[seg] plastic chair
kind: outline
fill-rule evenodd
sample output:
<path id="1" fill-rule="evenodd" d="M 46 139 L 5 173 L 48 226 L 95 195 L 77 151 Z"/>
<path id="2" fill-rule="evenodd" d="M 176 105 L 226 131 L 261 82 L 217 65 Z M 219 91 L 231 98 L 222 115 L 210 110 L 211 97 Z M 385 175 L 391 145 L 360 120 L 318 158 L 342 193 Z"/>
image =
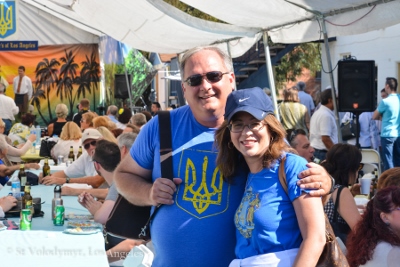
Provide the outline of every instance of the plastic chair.
<path id="1" fill-rule="evenodd" d="M 378 172 L 378 177 L 380 176 L 381 172 L 380 164 L 381 160 L 380 159 L 380 155 L 376 150 L 372 149 L 361 149 L 362 158 L 361 163 L 368 164 L 374 164 L 375 167 L 372 168 L 377 168 Z M 364 168 L 371 168 L 367 166 L 369 165 L 365 165 L 363 169 L 366 173 L 372 171 L 366 171 L 368 170 Z"/>

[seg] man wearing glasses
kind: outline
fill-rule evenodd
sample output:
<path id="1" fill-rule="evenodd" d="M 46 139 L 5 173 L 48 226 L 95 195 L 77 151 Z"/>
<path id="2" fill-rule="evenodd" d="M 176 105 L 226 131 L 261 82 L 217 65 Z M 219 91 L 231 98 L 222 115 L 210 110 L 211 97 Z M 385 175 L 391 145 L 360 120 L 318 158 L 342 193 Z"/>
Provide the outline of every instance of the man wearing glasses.
<path id="1" fill-rule="evenodd" d="M 91 156 L 92 156 L 96 147 L 97 140 L 102 138 L 101 133 L 95 129 L 90 128 L 86 129 L 82 135 L 82 145 L 86 152 L 63 171 L 56 172 L 48 176 L 42 178 L 40 182 L 46 185 L 60 184 L 69 183 L 71 178 L 73 179 L 73 183 L 82 183 L 91 185 L 95 188 L 99 187 L 104 182 L 104 178 L 97 174 L 96 170 L 95 170 Z"/>
<path id="2" fill-rule="evenodd" d="M 186 266 L 197 267 L 228 266 L 234 256 L 235 239 L 234 214 L 242 198 L 247 173 L 242 169 L 233 183 L 226 183 L 215 164 L 217 153 L 214 146 L 214 131 L 223 123 L 227 97 L 234 90 L 235 78 L 231 59 L 222 51 L 215 47 L 197 47 L 185 52 L 180 61 L 180 70 L 182 81 L 182 89 L 188 105 L 170 111 L 171 121 L 172 150 L 174 179 L 161 178 L 159 146 L 158 116 L 148 122 L 139 134 L 130 152 L 130 156 L 124 158 L 116 170 L 114 178 L 118 191 L 129 201 L 135 204 L 156 206 L 164 204 L 158 211 L 151 224 L 152 240 L 156 253 L 152 266 Z M 315 167 L 305 171 L 307 176 L 314 173 L 313 179 L 307 178 L 309 188 L 319 188 L 321 182 L 323 187 L 314 194 L 327 194 L 331 186 L 331 180 L 322 167 Z"/>

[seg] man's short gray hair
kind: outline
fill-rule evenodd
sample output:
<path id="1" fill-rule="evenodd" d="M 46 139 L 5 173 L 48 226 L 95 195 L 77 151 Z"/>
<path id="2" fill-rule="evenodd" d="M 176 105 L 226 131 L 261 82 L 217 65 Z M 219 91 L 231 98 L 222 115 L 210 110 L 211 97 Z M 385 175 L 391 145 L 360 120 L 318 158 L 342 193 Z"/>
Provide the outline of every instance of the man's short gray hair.
<path id="1" fill-rule="evenodd" d="M 118 145 L 120 149 L 124 146 L 129 150 L 130 150 L 137 136 L 137 134 L 132 132 L 127 132 L 129 133 L 124 133 L 118 136 L 117 141 L 118 141 Z"/>
<path id="2" fill-rule="evenodd" d="M 117 106 L 113 105 L 110 105 L 108 108 L 109 113 L 115 117 L 117 117 L 118 113 L 118 109 Z"/>
<path id="3" fill-rule="evenodd" d="M 132 123 L 137 126 L 140 127 L 146 124 L 147 120 L 146 121 L 146 116 L 142 113 L 137 113 L 133 115 L 131 119 L 132 119 Z"/>
<path id="4" fill-rule="evenodd" d="M 182 83 L 184 80 L 184 70 L 188 59 L 195 54 L 202 51 L 206 50 L 210 50 L 216 52 L 220 56 L 227 71 L 232 72 L 233 72 L 233 68 L 232 61 L 228 54 L 219 48 L 215 46 L 199 46 L 193 48 L 189 50 L 183 54 L 180 60 L 180 72 Z M 218 71 L 224 71 L 222 70 L 215 70 Z"/>

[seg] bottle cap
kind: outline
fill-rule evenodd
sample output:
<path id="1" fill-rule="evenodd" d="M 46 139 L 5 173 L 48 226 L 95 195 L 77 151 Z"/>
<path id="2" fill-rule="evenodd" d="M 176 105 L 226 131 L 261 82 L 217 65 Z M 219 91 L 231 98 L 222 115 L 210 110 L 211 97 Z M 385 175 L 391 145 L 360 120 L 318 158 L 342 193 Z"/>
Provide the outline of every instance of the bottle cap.
<path id="1" fill-rule="evenodd" d="M 57 193 L 61 193 L 61 186 L 60 185 L 56 185 L 54 188 L 54 192 Z"/>

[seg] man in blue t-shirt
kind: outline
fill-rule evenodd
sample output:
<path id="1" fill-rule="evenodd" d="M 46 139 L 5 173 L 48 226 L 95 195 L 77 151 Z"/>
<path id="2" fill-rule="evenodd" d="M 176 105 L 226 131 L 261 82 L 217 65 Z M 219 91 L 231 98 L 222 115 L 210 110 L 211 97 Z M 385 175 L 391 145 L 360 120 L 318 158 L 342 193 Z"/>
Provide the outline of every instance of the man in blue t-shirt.
<path id="1" fill-rule="evenodd" d="M 380 102 L 378 108 L 374 111 L 373 120 L 382 119 L 381 134 L 382 160 L 383 160 L 384 170 L 386 170 L 395 167 L 400 167 L 400 96 L 396 93 L 397 89 L 397 79 L 389 77 L 390 78 L 386 78 L 385 89 L 389 96 Z"/>
<path id="2" fill-rule="evenodd" d="M 152 267 L 167 266 L 215 267 L 226 266 L 234 259 L 235 236 L 234 215 L 243 195 L 246 178 L 246 170 L 240 171 L 232 184 L 225 182 L 216 165 L 217 152 L 214 147 L 214 131 L 223 123 L 227 96 L 234 90 L 235 78 L 231 59 L 222 51 L 215 47 L 197 47 L 186 52 L 181 59 L 180 68 L 182 80 L 182 90 L 189 105 L 170 111 L 172 143 L 173 171 L 174 177 L 173 181 L 161 177 L 159 149 L 160 148 L 159 135 L 158 116 L 148 122 L 141 130 L 130 152 L 131 157 L 126 157 L 117 168 L 114 178 L 118 191 L 129 201 L 135 204 L 157 206 L 164 203 L 151 223 L 152 240 L 156 253 Z M 321 188 L 312 195 L 322 195 L 327 193 L 331 187 L 331 179 L 322 167 L 314 166 L 300 174 L 300 178 L 309 177 L 301 180 L 302 186 L 309 188 Z"/>

